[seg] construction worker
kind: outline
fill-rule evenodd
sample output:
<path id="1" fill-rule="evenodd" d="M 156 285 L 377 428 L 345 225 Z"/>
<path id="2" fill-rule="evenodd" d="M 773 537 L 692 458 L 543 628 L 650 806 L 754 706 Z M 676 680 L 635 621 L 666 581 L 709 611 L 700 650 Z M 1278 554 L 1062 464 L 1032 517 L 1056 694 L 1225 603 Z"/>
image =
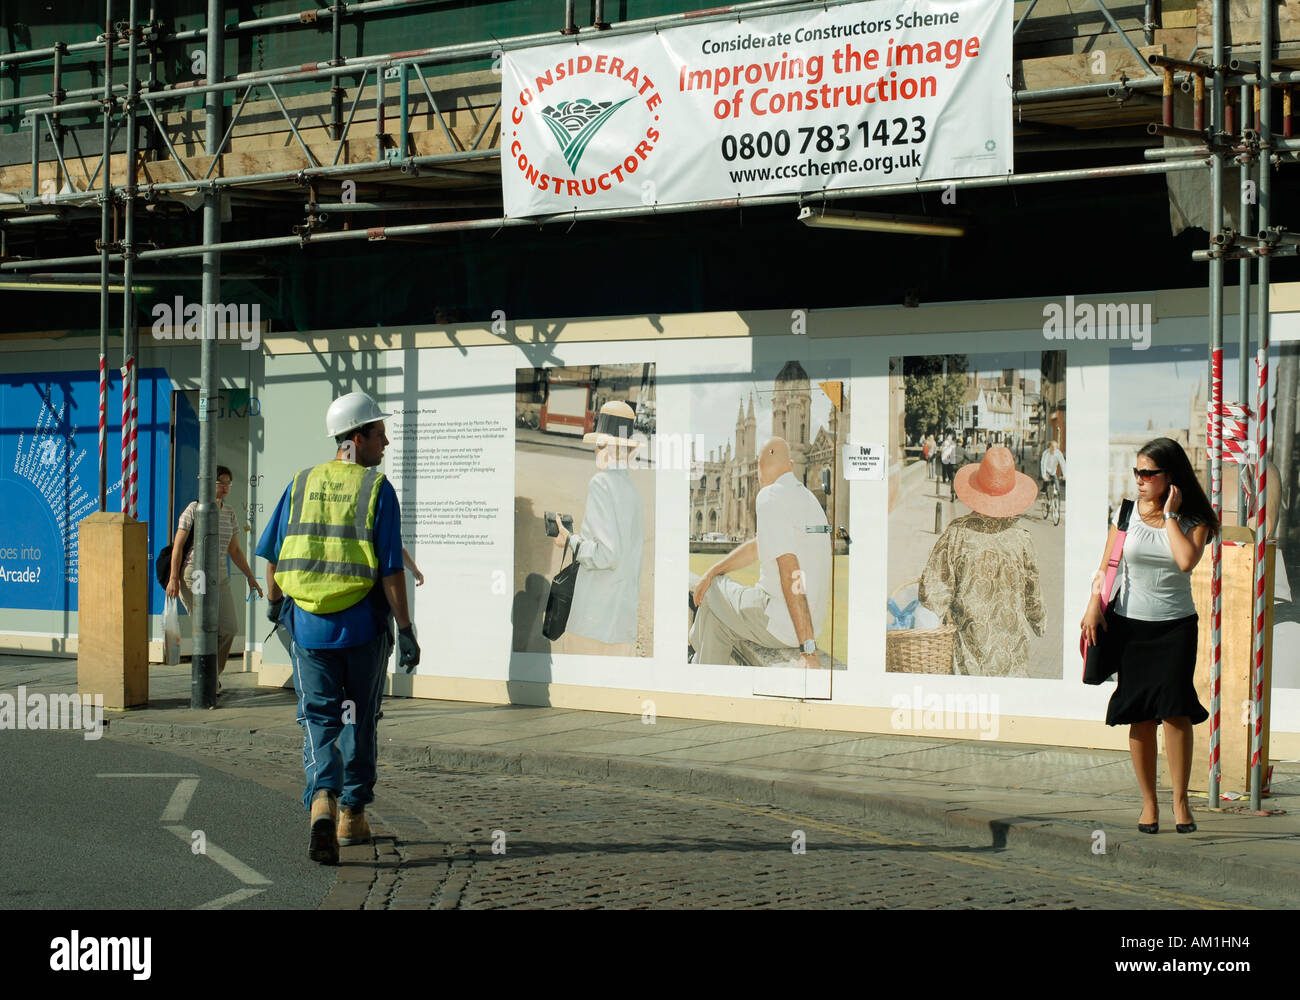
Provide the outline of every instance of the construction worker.
<path id="1" fill-rule="evenodd" d="M 257 554 L 267 560 L 268 618 L 289 632 L 299 720 L 304 729 L 305 804 L 310 814 L 309 857 L 323 864 L 338 864 L 338 846 L 370 842 L 370 830 L 363 811 L 373 799 L 377 756 L 377 720 L 392 642 L 391 619 L 396 618 L 401 665 L 409 673 L 419 662 L 420 650 L 411 625 L 405 588 L 399 503 L 394 489 L 378 468 L 388 442 L 383 421 L 386 416 L 367 393 L 353 392 L 336 399 L 327 410 L 326 428 L 338 446 L 335 459 L 299 472 L 284 492 L 259 543 Z"/>

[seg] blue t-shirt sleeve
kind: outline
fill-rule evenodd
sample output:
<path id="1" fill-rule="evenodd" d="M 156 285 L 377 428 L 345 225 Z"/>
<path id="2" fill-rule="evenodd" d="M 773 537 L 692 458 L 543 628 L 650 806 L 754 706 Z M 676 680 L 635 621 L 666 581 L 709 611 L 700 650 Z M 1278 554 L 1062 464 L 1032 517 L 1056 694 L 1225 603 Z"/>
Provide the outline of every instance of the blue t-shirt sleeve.
<path id="1" fill-rule="evenodd" d="M 269 562 L 279 562 L 279 554 L 287 529 L 291 484 L 285 490 L 268 523 L 255 550 L 256 555 Z"/>
<path id="2" fill-rule="evenodd" d="M 394 574 L 403 571 L 401 531 L 401 518 L 399 502 L 394 489 L 386 477 L 381 487 L 376 513 L 376 527 L 375 542 L 381 577 Z"/>

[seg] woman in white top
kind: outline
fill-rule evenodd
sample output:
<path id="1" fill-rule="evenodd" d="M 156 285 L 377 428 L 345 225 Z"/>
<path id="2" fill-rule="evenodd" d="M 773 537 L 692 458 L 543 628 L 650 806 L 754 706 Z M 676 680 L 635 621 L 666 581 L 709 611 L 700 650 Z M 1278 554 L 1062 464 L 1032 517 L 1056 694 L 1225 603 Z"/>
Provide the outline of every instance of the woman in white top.
<path id="1" fill-rule="evenodd" d="M 1157 833 L 1159 809 L 1156 794 L 1156 726 L 1163 721 L 1172 784 L 1176 827 L 1179 834 L 1196 831 L 1187 798 L 1193 743 L 1193 726 L 1209 717 L 1196 694 L 1193 681 L 1197 649 L 1198 619 L 1191 592 L 1190 575 L 1202 556 L 1207 539 L 1219 530 L 1218 520 L 1181 446 L 1170 438 L 1157 438 L 1140 449 L 1134 471 L 1140 495 L 1129 520 L 1116 586 L 1120 587 L 1113 614 L 1105 618 L 1096 586 L 1080 625 L 1090 642 L 1095 642 L 1098 628 L 1107 631 L 1107 646 L 1118 668 L 1118 685 L 1107 707 L 1107 725 L 1129 724 L 1131 755 L 1144 802 L 1138 830 L 1145 833 Z M 1105 570 L 1118 528 L 1112 523 L 1099 573 Z"/>

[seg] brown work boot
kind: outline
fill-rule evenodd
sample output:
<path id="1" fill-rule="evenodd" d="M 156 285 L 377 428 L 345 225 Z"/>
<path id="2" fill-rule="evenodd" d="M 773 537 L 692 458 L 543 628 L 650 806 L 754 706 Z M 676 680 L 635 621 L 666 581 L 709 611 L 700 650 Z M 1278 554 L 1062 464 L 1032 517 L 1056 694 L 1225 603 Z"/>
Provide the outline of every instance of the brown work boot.
<path id="1" fill-rule="evenodd" d="M 340 846 L 350 846 L 370 843 L 371 833 L 364 811 L 364 806 L 353 809 L 348 807 L 343 807 L 340 812 L 337 837 Z"/>
<path id="2" fill-rule="evenodd" d="M 337 795 L 333 792 L 323 789 L 316 792 L 311 802 L 310 823 L 309 857 L 320 864 L 337 865 L 339 860 L 339 844 L 336 832 L 338 817 Z"/>

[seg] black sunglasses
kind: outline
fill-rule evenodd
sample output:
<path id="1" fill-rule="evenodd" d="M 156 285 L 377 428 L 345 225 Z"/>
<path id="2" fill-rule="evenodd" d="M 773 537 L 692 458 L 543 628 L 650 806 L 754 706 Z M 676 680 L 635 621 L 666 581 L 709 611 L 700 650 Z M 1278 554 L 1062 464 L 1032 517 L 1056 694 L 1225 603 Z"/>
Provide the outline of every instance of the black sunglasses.
<path id="1" fill-rule="evenodd" d="M 1145 480 L 1148 480 L 1158 475 L 1162 475 L 1164 470 L 1150 469 L 1140 469 L 1135 467 L 1133 470 L 1135 477 Z"/>

